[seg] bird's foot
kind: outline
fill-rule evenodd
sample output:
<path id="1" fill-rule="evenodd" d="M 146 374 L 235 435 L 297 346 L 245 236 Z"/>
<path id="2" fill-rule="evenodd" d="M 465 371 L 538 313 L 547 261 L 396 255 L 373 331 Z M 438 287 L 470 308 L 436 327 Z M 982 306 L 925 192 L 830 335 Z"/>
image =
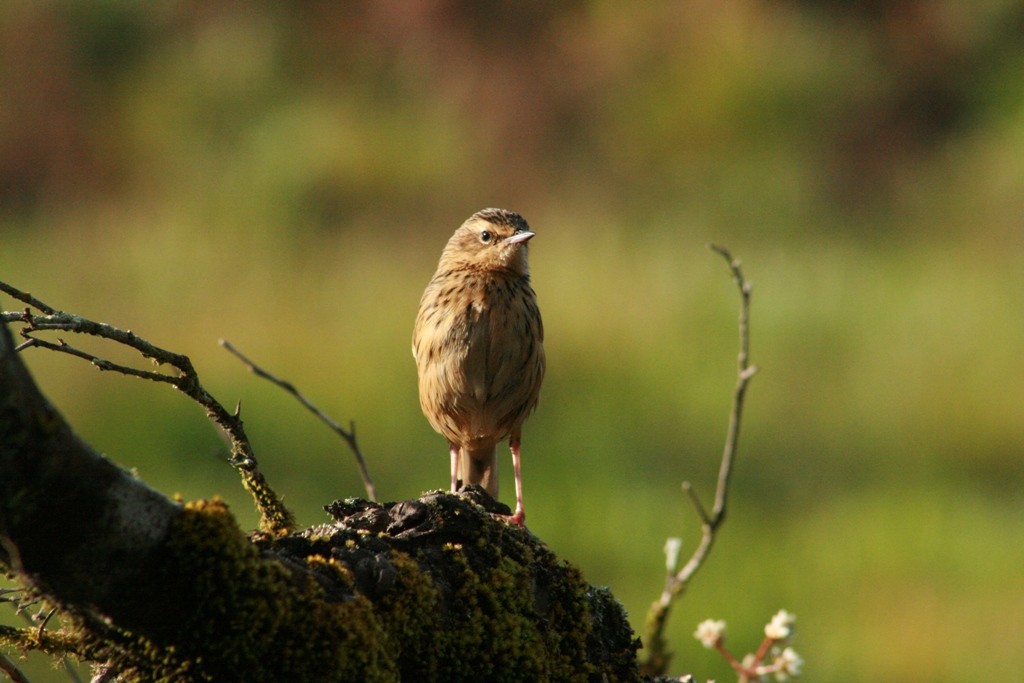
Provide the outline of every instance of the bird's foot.
<path id="1" fill-rule="evenodd" d="M 525 528 L 525 512 L 521 509 L 517 509 L 514 514 L 508 515 L 493 513 L 491 514 L 496 518 L 501 519 L 513 525 Z"/>

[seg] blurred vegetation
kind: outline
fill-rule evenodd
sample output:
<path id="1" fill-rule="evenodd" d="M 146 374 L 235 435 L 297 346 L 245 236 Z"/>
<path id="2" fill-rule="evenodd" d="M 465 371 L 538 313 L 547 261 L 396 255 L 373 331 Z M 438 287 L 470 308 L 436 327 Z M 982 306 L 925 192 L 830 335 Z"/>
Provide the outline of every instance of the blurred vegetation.
<path id="1" fill-rule="evenodd" d="M 730 681 L 728 670 L 689 636 L 700 619 L 726 618 L 736 651 L 757 645 L 763 623 L 781 606 L 797 614 L 807 680 L 941 682 L 993 679 L 1024 668 L 1023 495 L 1024 284 L 1024 7 L 1009 0 L 886 3 L 734 0 L 634 5 L 597 0 L 560 3 L 92 2 L 9 2 L 0 7 L 0 277 L 60 308 L 119 325 L 193 358 L 207 385 L 226 405 L 239 398 L 265 472 L 306 525 L 326 520 L 320 505 L 362 491 L 348 451 L 287 396 L 250 375 L 215 343 L 225 336 L 270 370 L 289 379 L 339 420 L 355 419 L 381 495 L 400 500 L 446 484 L 447 451 L 419 413 L 409 341 L 418 298 L 451 231 L 474 210 L 496 205 L 521 211 L 538 233 L 530 259 L 546 323 L 549 371 L 540 408 L 525 429 L 524 470 L 531 529 L 624 601 L 637 627 L 662 586 L 665 537 L 697 538 L 697 522 L 678 486 L 686 478 L 710 498 L 734 377 L 736 296 L 724 265 L 702 247 L 709 240 L 729 245 L 754 283 L 752 360 L 763 368 L 751 386 L 730 515 L 711 560 L 672 615 L 676 670 Z M 256 522 L 217 436 L 198 409 L 166 388 L 97 372 L 79 361 L 32 351 L 26 357 L 44 389 L 87 440 L 164 492 L 226 497 L 245 526 Z M 37 660 L 34 681 L 64 680 Z"/>

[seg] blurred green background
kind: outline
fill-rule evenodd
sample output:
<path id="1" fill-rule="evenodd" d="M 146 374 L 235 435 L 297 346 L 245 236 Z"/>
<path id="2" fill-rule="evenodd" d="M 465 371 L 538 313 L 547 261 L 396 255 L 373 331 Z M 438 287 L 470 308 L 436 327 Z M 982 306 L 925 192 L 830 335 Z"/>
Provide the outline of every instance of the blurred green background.
<path id="1" fill-rule="evenodd" d="M 211 392 L 229 406 L 239 399 L 263 469 L 304 525 L 324 522 L 323 503 L 363 492 L 347 449 L 287 395 L 254 377 L 215 343 L 224 336 L 271 371 L 290 379 L 339 422 L 354 419 L 381 496 L 394 501 L 447 485 L 447 449 L 419 412 L 409 339 L 419 297 L 452 230 L 475 210 L 495 205 L 521 211 L 536 231 L 530 262 L 545 321 L 549 367 L 540 407 L 524 431 L 524 477 L 530 529 L 621 599 L 637 628 L 662 588 L 665 538 L 683 535 L 685 556 L 697 541 L 698 523 L 679 487 L 687 479 L 710 501 L 735 375 L 737 296 L 723 261 L 704 248 L 709 240 L 730 246 L 754 284 L 751 359 L 763 369 L 751 384 L 730 513 L 714 553 L 672 615 L 673 672 L 731 681 L 727 668 L 689 635 L 704 617 L 725 618 L 737 655 L 756 647 L 765 621 L 782 606 L 797 614 L 806 680 L 929 682 L 1000 679 L 1024 669 L 1024 466 L 1024 359 L 1024 7 L 1012 0 L 879 2 L 704 0 L 684 3 L 264 2 L 83 2 L 7 2 L 0 9 L 0 277 L 57 307 L 120 326 L 192 358 Z M 24 355 L 45 391 L 87 440 L 166 494 L 226 498 L 246 529 L 256 520 L 215 432 L 198 408 L 168 388 L 99 372 L 77 360 L 32 350 Z M 33 656 L 34 681 L 66 680 Z M 119 350 L 82 341 L 83 346 L 123 360 Z"/>

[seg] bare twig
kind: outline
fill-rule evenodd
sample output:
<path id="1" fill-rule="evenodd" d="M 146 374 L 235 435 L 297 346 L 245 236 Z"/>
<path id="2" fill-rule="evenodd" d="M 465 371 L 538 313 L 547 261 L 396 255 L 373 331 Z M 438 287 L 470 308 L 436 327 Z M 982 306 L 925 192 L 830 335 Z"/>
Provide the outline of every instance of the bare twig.
<path id="1" fill-rule="evenodd" d="M 102 371 L 113 371 L 123 374 L 153 381 L 175 384 L 178 378 L 161 373 L 143 370 L 111 362 L 71 346 L 62 339 L 58 339 L 57 344 L 35 337 L 28 336 L 23 331 L 22 336 L 28 340 L 16 347 L 17 352 L 33 347 L 37 347 L 78 357 L 88 361 L 98 369 Z"/>
<path id="2" fill-rule="evenodd" d="M 666 545 L 668 571 L 664 590 L 649 610 L 645 626 L 647 655 L 641 666 L 642 672 L 648 675 L 661 675 L 665 673 L 671 660 L 672 653 L 668 652 L 664 632 L 672 604 L 685 591 L 693 577 L 703 564 L 714 544 L 716 532 L 726 516 L 729 485 L 739 437 L 742 412 L 747 385 L 757 371 L 757 367 L 749 364 L 749 310 L 752 286 L 743 276 L 740 263 L 726 248 L 713 244 L 708 247 L 726 260 L 740 293 L 741 301 L 739 317 L 739 351 L 737 361 L 737 377 L 718 477 L 714 502 L 709 514 L 689 482 L 683 482 L 682 488 L 689 498 L 701 523 L 702 535 L 697 547 L 687 562 L 677 571 L 679 543 L 670 543 Z"/>
<path id="3" fill-rule="evenodd" d="M 13 683 L 31 683 L 30 680 L 18 666 L 8 657 L 0 652 L 0 672 L 4 673 Z"/>
<path id="4" fill-rule="evenodd" d="M 327 415 L 307 398 L 290 382 L 275 376 L 256 364 L 243 354 L 229 341 L 225 339 L 220 339 L 219 344 L 239 359 L 248 369 L 252 373 L 269 381 L 289 393 L 344 440 L 354 455 L 369 501 L 377 502 L 377 494 L 366 464 L 365 459 L 357 440 L 354 421 L 350 421 L 349 430 L 345 429 Z"/>
<path id="5" fill-rule="evenodd" d="M 23 292 L 0 281 L 0 290 L 8 294 L 14 298 L 40 311 L 45 314 L 52 314 L 58 312 L 32 296 L 31 294 Z"/>
<path id="6" fill-rule="evenodd" d="M 33 619 L 39 621 L 40 623 L 38 627 L 38 637 L 41 639 L 46 627 L 49 622 L 57 612 L 57 607 L 51 607 L 44 616 L 41 610 Z"/>
<path id="7" fill-rule="evenodd" d="M 240 415 L 230 413 L 203 387 L 189 357 L 156 346 L 131 332 L 52 308 L 32 296 L 0 281 L 0 290 L 33 308 L 42 311 L 43 315 L 34 315 L 29 308 L 19 312 L 0 312 L 0 323 L 17 322 L 25 323 L 19 334 L 27 341 L 19 346 L 19 350 L 37 347 L 68 354 L 87 360 L 100 370 L 111 371 L 152 381 L 170 384 L 204 408 L 207 416 L 226 433 L 231 451 L 231 464 L 239 471 L 244 486 L 253 496 L 261 516 L 261 528 L 272 533 L 282 533 L 294 528 L 294 519 L 260 472 L 251 444 L 245 432 Z M 110 340 L 131 348 L 158 365 L 169 365 L 177 371 L 172 374 L 141 370 L 109 361 L 71 346 L 63 340 L 53 343 L 34 336 L 37 332 L 53 330 L 90 335 Z"/>

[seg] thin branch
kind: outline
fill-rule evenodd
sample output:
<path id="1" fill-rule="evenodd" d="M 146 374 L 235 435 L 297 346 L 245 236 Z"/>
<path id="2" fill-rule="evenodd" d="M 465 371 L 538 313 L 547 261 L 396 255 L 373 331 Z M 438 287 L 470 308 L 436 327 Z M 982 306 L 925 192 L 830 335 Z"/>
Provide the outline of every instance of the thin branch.
<path id="1" fill-rule="evenodd" d="M 27 341 L 19 346 L 19 350 L 37 347 L 68 354 L 87 360 L 101 370 L 114 372 L 171 385 L 203 407 L 208 417 L 225 432 L 231 452 L 231 463 L 241 475 L 243 485 L 253 497 L 261 516 L 261 528 L 272 533 L 282 533 L 294 528 L 294 518 L 271 488 L 260 471 L 250 442 L 239 415 L 229 413 L 202 385 L 189 357 L 158 347 L 128 330 L 124 330 L 52 308 L 34 297 L 0 281 L 0 290 L 31 307 L 43 311 L 44 315 L 33 315 L 28 308 L 20 312 L 0 312 L 0 322 L 21 322 L 25 325 L 19 333 Z M 56 330 L 90 335 L 113 341 L 131 348 L 158 365 L 169 365 L 176 370 L 176 375 L 142 370 L 118 364 L 74 348 L 62 340 L 56 344 L 33 336 L 35 332 Z"/>
<path id="2" fill-rule="evenodd" d="M 709 245 L 710 249 L 721 255 L 727 262 L 741 297 L 741 303 L 738 326 L 739 330 L 739 350 L 737 360 L 737 381 L 734 391 L 733 408 L 730 415 L 726 441 L 724 445 L 712 516 L 716 528 L 725 517 L 729 480 L 738 443 L 743 405 L 746 389 L 750 380 L 757 371 L 757 366 L 749 366 L 749 312 L 752 284 L 744 278 L 739 260 L 734 258 L 726 248 L 718 245 Z"/>
<path id="3" fill-rule="evenodd" d="M 36 615 L 35 619 L 41 622 L 38 627 L 38 638 L 41 639 L 48 623 L 57 612 L 57 607 L 51 607 L 44 616 L 40 613 Z"/>
<path id="4" fill-rule="evenodd" d="M 35 650 L 51 656 L 58 657 L 69 655 L 81 656 L 83 644 L 79 637 L 63 631 L 52 631 L 48 630 L 41 633 L 35 628 L 21 628 L 0 624 L 0 646 L 7 648 L 28 651 Z"/>
<path id="5" fill-rule="evenodd" d="M 115 363 L 80 350 L 67 344 L 62 338 L 56 344 L 39 338 L 30 336 L 30 332 L 27 328 L 20 333 L 27 340 L 15 349 L 19 352 L 27 348 L 38 347 L 84 359 L 102 371 L 111 371 L 148 380 L 172 384 L 176 383 L 177 378 L 160 373 L 138 369 Z"/>
<path id="6" fill-rule="evenodd" d="M 0 653 L 0 672 L 2 672 L 14 683 L 32 683 L 25 674 L 11 659 L 2 653 Z"/>
<path id="7" fill-rule="evenodd" d="M 689 481 L 684 481 L 681 486 L 682 490 L 686 493 L 703 525 L 709 525 L 713 522 L 704 507 L 698 495 L 692 485 Z"/>
<path id="8" fill-rule="evenodd" d="M 0 281 L 0 290 L 6 293 L 16 299 L 40 311 L 45 314 L 50 314 L 58 312 L 32 296 L 31 294 L 23 292 Z"/>
<path id="9" fill-rule="evenodd" d="M 243 354 L 229 341 L 222 338 L 218 343 L 241 361 L 251 373 L 269 381 L 295 397 L 298 401 L 345 441 L 355 458 L 369 500 L 377 503 L 377 493 L 366 465 L 365 459 L 357 440 L 354 421 L 350 421 L 350 427 L 347 431 L 327 415 L 307 398 L 290 382 L 280 378 L 268 372 L 256 364 Z"/>
<path id="10" fill-rule="evenodd" d="M 717 482 L 714 502 L 709 514 L 689 482 L 684 482 L 682 488 L 689 498 L 701 522 L 702 532 L 700 541 L 688 561 L 676 572 L 677 556 L 667 557 L 668 574 L 665 587 L 660 597 L 650 606 L 645 627 L 647 656 L 641 665 L 641 671 L 648 675 L 662 675 L 667 671 L 672 655 L 667 649 L 664 633 L 671 607 L 675 600 L 684 593 L 690 581 L 706 560 L 714 544 L 716 532 L 726 517 L 729 487 L 738 444 L 744 400 L 748 384 L 758 368 L 749 364 L 749 313 L 752 285 L 744 278 L 739 261 L 724 247 L 712 244 L 708 247 L 725 259 L 739 290 L 741 301 L 738 326 L 739 332 L 739 350 L 737 360 L 737 377 Z M 666 545 L 668 553 L 678 553 L 678 544 Z"/>

